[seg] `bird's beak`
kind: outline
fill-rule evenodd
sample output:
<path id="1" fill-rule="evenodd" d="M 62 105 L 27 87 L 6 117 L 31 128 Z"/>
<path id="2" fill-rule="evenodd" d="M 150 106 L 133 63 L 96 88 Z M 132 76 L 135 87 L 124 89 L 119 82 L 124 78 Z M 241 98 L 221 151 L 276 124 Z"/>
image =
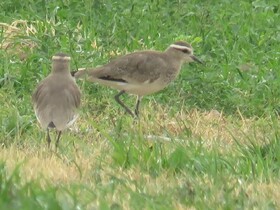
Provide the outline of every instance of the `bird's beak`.
<path id="1" fill-rule="evenodd" d="M 201 64 L 203 64 L 203 62 L 195 56 L 193 55 L 189 56 L 195 61 Z"/>

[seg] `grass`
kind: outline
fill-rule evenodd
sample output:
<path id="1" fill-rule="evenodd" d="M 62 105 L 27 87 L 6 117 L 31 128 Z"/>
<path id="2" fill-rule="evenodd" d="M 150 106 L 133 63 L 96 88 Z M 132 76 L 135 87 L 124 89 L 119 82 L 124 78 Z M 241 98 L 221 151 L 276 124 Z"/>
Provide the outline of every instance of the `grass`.
<path id="1" fill-rule="evenodd" d="M 87 1 L 14 1 L 8 0 L 0 3 L 0 99 L 2 103 L 0 111 L 0 195 L 0 209 L 279 209 L 280 183 L 279 99 L 279 65 L 280 39 L 279 35 L 280 9 L 279 1 L 250 1 L 166 1 L 162 0 L 144 1 Z M 31 95 L 37 83 L 50 72 L 50 57 L 60 50 L 72 55 L 72 68 L 101 65 L 120 55 L 140 49 L 151 49 L 164 50 L 169 44 L 180 39 L 191 42 L 198 57 L 205 61 L 205 65 L 192 64 L 184 66 L 178 78 L 166 89 L 156 94 L 144 98 L 140 111 L 141 115 L 139 122 L 134 122 L 116 103 L 113 97 L 117 92 L 109 88 L 78 80 L 83 96 L 79 119 L 72 128 L 64 132 L 58 152 L 46 148 L 45 134 L 38 125 L 31 104 Z M 133 107 L 134 98 L 127 96 L 124 100 Z"/>

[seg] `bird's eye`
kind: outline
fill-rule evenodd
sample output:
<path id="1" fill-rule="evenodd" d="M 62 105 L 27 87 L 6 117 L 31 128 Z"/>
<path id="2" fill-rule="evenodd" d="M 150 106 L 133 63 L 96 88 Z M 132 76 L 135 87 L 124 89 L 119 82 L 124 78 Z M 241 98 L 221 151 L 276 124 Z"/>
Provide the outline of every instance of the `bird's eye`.
<path id="1" fill-rule="evenodd" d="M 182 52 L 185 53 L 190 54 L 190 50 L 186 49 L 183 49 Z"/>

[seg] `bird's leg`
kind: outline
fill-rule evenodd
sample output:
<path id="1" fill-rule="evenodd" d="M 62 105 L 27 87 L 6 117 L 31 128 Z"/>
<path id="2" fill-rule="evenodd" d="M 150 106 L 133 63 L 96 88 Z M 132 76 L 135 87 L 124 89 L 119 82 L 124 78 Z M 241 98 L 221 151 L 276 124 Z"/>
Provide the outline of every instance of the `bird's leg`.
<path id="1" fill-rule="evenodd" d="M 48 148 L 50 148 L 51 139 L 50 136 L 49 132 L 49 128 L 47 128 L 47 140 Z"/>
<path id="2" fill-rule="evenodd" d="M 57 139 L 55 145 L 56 149 L 57 149 L 61 135 L 62 131 L 58 131 L 58 134 Z"/>
<path id="3" fill-rule="evenodd" d="M 139 106 L 141 101 L 141 97 L 139 96 L 137 96 L 137 100 L 135 110 L 135 116 L 138 117 L 139 117 Z"/>
<path id="4" fill-rule="evenodd" d="M 123 90 L 121 91 L 116 95 L 115 94 L 115 99 L 126 111 L 127 112 L 133 117 L 134 117 L 134 115 L 132 111 L 121 101 L 119 97 L 126 92 Z"/>

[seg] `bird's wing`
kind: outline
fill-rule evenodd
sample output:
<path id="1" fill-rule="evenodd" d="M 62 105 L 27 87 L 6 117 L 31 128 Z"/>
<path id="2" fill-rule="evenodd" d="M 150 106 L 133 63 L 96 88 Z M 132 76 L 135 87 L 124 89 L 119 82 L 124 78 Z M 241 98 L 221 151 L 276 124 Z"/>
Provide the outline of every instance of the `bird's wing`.
<path id="1" fill-rule="evenodd" d="M 45 83 L 47 82 L 47 78 L 43 80 L 42 80 L 38 85 L 36 89 L 32 95 L 32 102 L 34 107 L 38 106 L 38 104 L 41 104 L 43 99 L 45 98 L 43 97 L 47 94 L 48 90 L 46 87 Z"/>
<path id="2" fill-rule="evenodd" d="M 165 59 L 158 53 L 150 51 L 145 51 L 143 52 L 138 52 L 129 54 L 117 59 L 116 59 L 105 65 L 91 70 L 87 70 L 87 74 L 91 77 L 103 80 L 106 80 L 114 82 L 135 83 L 143 83 L 147 81 L 154 81 L 160 77 L 161 69 L 165 64 Z"/>
<path id="3" fill-rule="evenodd" d="M 74 108 L 78 108 L 80 106 L 81 100 L 81 93 L 78 87 L 75 83 L 68 83 L 66 88 L 64 90 L 64 94 L 63 94 L 68 103 L 69 104 L 73 105 Z"/>

